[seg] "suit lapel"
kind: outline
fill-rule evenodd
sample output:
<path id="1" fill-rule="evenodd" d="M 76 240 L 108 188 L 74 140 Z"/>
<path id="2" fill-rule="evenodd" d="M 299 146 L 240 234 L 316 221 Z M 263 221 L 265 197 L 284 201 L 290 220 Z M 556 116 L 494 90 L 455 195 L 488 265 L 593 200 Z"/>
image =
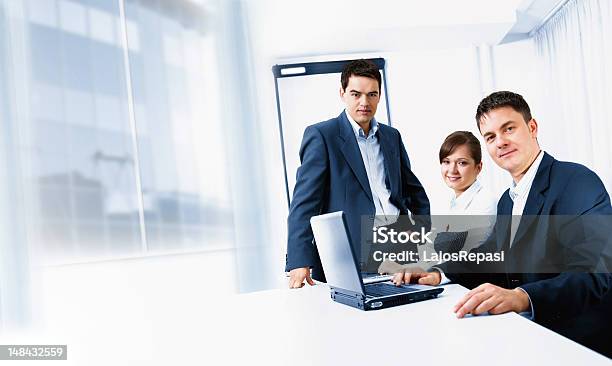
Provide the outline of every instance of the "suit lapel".
<path id="1" fill-rule="evenodd" d="M 497 240 L 496 240 L 498 251 L 507 250 L 510 236 L 510 225 L 512 216 L 512 202 L 509 196 L 509 191 L 507 190 L 503 195 L 501 199 L 501 204 L 497 216 L 496 220 L 497 220 L 496 224 Z"/>
<path id="2" fill-rule="evenodd" d="M 373 199 L 367 175 L 359 147 L 353 130 L 344 112 L 338 117 L 339 129 L 339 138 L 341 141 L 341 150 L 344 157 L 366 194 L 372 201 Z"/>
<path id="3" fill-rule="evenodd" d="M 383 156 L 386 176 L 389 181 L 389 186 L 391 193 L 398 192 L 399 180 L 399 162 L 398 163 L 399 157 L 394 147 L 394 144 L 389 141 L 389 137 L 386 130 L 380 122 L 377 134 L 378 140 Z"/>
<path id="4" fill-rule="evenodd" d="M 548 189 L 550 182 L 549 178 L 553 160 L 554 160 L 551 156 L 546 153 L 545 152 L 535 177 L 524 208 L 520 223 L 513 241 L 513 248 L 515 243 L 519 244 L 531 225 L 536 221 L 545 201 L 545 197 L 544 192 Z"/>

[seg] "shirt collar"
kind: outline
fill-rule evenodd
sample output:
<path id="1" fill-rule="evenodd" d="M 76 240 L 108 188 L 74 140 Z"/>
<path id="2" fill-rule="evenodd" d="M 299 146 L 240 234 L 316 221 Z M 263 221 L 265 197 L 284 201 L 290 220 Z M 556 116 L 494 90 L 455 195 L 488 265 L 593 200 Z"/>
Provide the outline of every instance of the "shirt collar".
<path id="1" fill-rule="evenodd" d="M 468 205 L 469 205 L 475 196 L 480 190 L 482 186 L 478 178 L 477 178 L 471 186 L 458 197 L 453 195 L 451 200 L 450 207 L 454 209 L 455 208 L 462 210 L 466 210 Z"/>
<path id="2" fill-rule="evenodd" d="M 351 125 L 356 137 L 360 137 L 367 138 L 363 130 L 352 118 L 349 113 L 345 110 L 345 114 Z M 370 123 L 370 127 L 369 136 L 375 135 L 379 128 L 378 123 L 373 117 Z"/>
<path id="3" fill-rule="evenodd" d="M 543 158 L 544 151 L 542 149 L 537 157 L 525 174 L 517 184 L 513 180 L 509 191 L 509 195 L 513 202 L 518 198 L 523 198 L 527 195 L 530 190 L 540 164 Z"/>

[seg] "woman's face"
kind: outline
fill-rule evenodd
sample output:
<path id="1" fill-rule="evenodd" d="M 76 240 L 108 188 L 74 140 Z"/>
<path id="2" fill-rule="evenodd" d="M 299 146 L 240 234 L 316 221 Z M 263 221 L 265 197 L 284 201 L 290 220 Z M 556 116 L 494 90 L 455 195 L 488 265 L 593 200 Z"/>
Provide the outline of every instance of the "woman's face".
<path id="1" fill-rule="evenodd" d="M 460 194 L 469 188 L 475 181 L 482 168 L 482 162 L 476 164 L 470 153 L 469 149 L 467 145 L 461 145 L 453 151 L 453 153 L 443 159 L 441 165 L 441 174 L 447 186 L 454 190 L 456 194 Z"/>

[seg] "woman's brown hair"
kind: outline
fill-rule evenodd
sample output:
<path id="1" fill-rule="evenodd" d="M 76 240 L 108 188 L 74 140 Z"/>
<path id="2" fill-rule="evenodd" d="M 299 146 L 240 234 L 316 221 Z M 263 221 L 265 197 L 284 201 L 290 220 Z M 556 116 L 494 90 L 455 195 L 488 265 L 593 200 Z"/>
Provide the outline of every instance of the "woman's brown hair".
<path id="1" fill-rule="evenodd" d="M 450 155 L 460 146 L 467 145 L 471 156 L 477 165 L 481 162 L 482 158 L 481 146 L 479 141 L 470 131 L 455 131 L 446 137 L 446 138 L 441 146 L 439 153 L 439 160 L 441 164 L 444 158 Z"/>

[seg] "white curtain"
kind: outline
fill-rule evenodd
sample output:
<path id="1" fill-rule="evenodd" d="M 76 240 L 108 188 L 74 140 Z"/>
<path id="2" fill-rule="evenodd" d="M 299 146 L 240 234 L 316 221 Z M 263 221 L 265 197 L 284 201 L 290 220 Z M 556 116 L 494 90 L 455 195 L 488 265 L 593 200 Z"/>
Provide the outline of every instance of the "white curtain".
<path id="1" fill-rule="evenodd" d="M 610 161 L 612 154 L 612 3 L 608 0 L 571 0 L 543 27 L 538 31 L 534 38 L 538 55 L 542 63 L 543 79 L 542 91 L 547 102 L 546 113 L 558 127 L 553 131 L 556 138 L 554 142 L 557 158 L 581 163 L 586 165 L 597 173 L 604 182 L 609 192 L 612 192 L 612 165 Z"/>

